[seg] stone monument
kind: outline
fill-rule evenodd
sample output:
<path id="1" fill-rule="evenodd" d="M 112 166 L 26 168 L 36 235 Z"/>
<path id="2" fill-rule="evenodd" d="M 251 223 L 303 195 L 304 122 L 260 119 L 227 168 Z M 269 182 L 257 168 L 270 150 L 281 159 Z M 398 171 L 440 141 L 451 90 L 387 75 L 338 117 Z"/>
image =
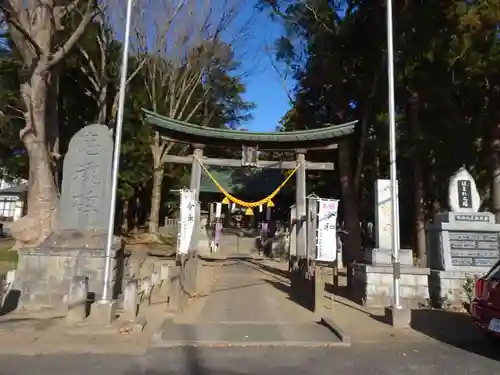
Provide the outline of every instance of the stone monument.
<path id="1" fill-rule="evenodd" d="M 354 293 L 357 300 L 364 305 L 376 307 L 388 306 L 392 304 L 393 286 L 392 245 L 392 200 L 390 179 L 378 179 L 374 186 L 375 196 L 375 215 L 376 247 L 372 249 L 366 249 L 365 258 L 365 264 L 355 265 Z M 399 249 L 399 256 L 401 268 L 400 291 L 402 304 L 408 307 L 416 307 L 428 299 L 428 277 L 430 270 L 426 268 L 418 268 L 413 265 L 413 253 L 411 249 Z"/>
<path id="2" fill-rule="evenodd" d="M 388 265 L 392 264 L 392 229 L 393 225 L 392 218 L 392 206 L 391 181 L 387 179 L 378 179 L 375 184 L 374 193 L 375 191 L 375 231 L 376 247 L 366 252 L 366 260 L 368 264 Z M 401 266 L 413 266 L 413 255 L 411 249 L 399 249 L 399 255 Z"/>
<path id="3" fill-rule="evenodd" d="M 88 290 L 91 297 L 97 298 L 101 295 L 103 287 L 107 225 L 110 211 L 113 140 L 108 126 L 95 124 L 87 126 L 75 134 L 69 144 L 68 151 L 64 159 L 62 188 L 54 231 L 37 248 L 21 249 L 19 253 L 19 262 L 14 287 L 19 293 L 19 306 L 30 309 L 64 306 L 67 302 L 70 283 L 74 276 L 83 276 L 88 278 Z M 115 298 L 121 291 L 121 283 L 123 279 L 126 261 L 121 240 L 115 238 L 112 246 L 113 270 L 112 290 Z"/>
<path id="4" fill-rule="evenodd" d="M 465 168 L 461 168 L 449 180 L 449 204 L 450 212 L 440 213 L 426 227 L 428 258 L 428 264 L 431 269 L 429 284 L 431 298 L 435 304 L 439 305 L 443 303 L 460 304 L 464 296 L 463 285 L 468 277 L 484 274 L 499 258 L 499 239 L 500 225 L 495 223 L 494 214 L 487 212 L 478 212 L 481 202 L 474 179 Z"/>

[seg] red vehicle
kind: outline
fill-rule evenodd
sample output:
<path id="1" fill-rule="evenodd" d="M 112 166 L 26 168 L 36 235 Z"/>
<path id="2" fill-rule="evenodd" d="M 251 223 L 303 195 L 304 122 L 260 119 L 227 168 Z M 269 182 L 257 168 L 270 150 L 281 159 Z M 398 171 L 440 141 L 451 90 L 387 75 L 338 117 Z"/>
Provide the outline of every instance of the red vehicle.
<path id="1" fill-rule="evenodd" d="M 488 272 L 487 274 L 476 281 L 475 288 L 475 297 L 471 304 L 470 311 L 474 321 L 475 325 L 483 330 L 488 338 L 493 338 L 500 341 L 500 259 Z"/>

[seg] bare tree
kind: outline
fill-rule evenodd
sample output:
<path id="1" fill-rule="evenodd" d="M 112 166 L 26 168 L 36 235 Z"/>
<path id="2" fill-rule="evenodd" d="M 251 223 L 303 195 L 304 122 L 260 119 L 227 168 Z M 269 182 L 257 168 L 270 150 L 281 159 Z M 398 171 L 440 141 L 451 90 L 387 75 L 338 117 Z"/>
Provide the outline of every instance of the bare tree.
<path id="1" fill-rule="evenodd" d="M 94 15 L 97 0 L 75 0 L 67 1 L 45 0 L 0 0 L 0 10 L 5 18 L 12 39 L 29 73 L 25 81 L 21 86 L 21 93 L 24 104 L 25 127 L 20 131 L 20 138 L 26 147 L 29 163 L 28 214 L 12 225 L 12 233 L 18 241 L 26 245 L 35 244 L 43 240 L 52 230 L 58 196 L 53 174 L 52 162 L 54 147 L 57 143 L 59 130 L 57 123 L 47 121 L 47 114 L 50 110 L 48 96 L 52 81 L 52 70 L 60 63 L 79 40 Z M 81 12 L 82 17 L 74 30 L 64 30 L 65 21 L 76 11 Z M 61 35 L 68 35 L 63 41 Z"/>
<path id="2" fill-rule="evenodd" d="M 120 38 L 120 32 L 124 30 L 125 12 L 126 8 L 121 0 L 101 0 L 99 4 L 99 10 L 93 21 L 96 27 L 95 40 L 98 47 L 97 53 L 88 51 L 84 43 L 78 43 L 77 47 L 85 62 L 80 68 L 90 82 L 91 87 L 86 94 L 90 96 L 96 103 L 98 111 L 95 121 L 97 123 L 110 125 L 112 119 L 108 117 L 115 114 L 109 109 L 115 109 L 117 105 L 119 93 L 114 93 L 110 92 L 111 86 L 117 77 L 110 76 L 110 72 L 120 73 L 120 67 L 121 59 L 117 57 L 117 42 Z M 136 24 L 138 20 L 142 20 L 142 2 L 145 0 L 133 0 L 133 11 L 131 30 L 133 35 L 137 35 L 138 29 Z M 131 72 L 128 72 L 127 79 L 127 84 L 134 78 L 141 69 L 145 61 L 144 56 L 136 56 L 137 61 Z M 113 95 L 113 100 L 109 100 L 109 95 Z M 109 108 L 110 101 L 112 108 Z"/>
<path id="3" fill-rule="evenodd" d="M 143 9 L 144 21 L 140 22 L 142 29 L 137 40 L 138 56 L 147 56 L 141 75 L 151 110 L 173 119 L 190 122 L 197 113 L 203 113 L 205 123 L 209 121 L 211 115 L 205 104 L 210 94 L 210 83 L 206 78 L 210 75 L 210 71 L 216 64 L 223 64 L 232 58 L 234 49 L 248 38 L 250 19 L 235 22 L 237 18 L 242 16 L 245 0 L 151 0 Z M 153 132 L 151 148 L 154 169 L 149 226 L 150 233 L 158 233 L 158 226 L 162 186 L 164 175 L 164 158 L 174 147 L 173 143 L 163 139 L 158 132 Z"/>

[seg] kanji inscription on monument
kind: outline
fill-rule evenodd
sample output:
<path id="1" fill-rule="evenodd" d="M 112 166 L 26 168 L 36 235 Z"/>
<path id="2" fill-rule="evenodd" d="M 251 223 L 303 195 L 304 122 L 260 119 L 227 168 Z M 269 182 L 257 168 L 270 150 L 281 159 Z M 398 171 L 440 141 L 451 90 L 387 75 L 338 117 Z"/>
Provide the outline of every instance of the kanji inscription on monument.
<path id="1" fill-rule="evenodd" d="M 467 180 L 458 180 L 457 184 L 458 194 L 458 203 L 460 208 L 465 208 L 469 209 L 472 208 L 472 196 L 471 181 Z"/>
<path id="2" fill-rule="evenodd" d="M 71 140 L 64 160 L 62 190 L 59 206 L 58 217 L 58 229 L 89 230 L 106 230 L 110 209 L 113 141 L 108 127 L 104 125 L 89 125 L 76 133 Z"/>
<path id="3" fill-rule="evenodd" d="M 465 168 L 461 168 L 450 178 L 448 194 L 450 211 L 457 213 L 477 213 L 480 207 L 481 201 L 474 178 L 470 174 Z"/>
<path id="4" fill-rule="evenodd" d="M 499 237 L 497 233 L 479 232 L 450 232 L 449 235 L 452 266 L 485 266 L 489 267 L 495 264 L 499 257 Z"/>

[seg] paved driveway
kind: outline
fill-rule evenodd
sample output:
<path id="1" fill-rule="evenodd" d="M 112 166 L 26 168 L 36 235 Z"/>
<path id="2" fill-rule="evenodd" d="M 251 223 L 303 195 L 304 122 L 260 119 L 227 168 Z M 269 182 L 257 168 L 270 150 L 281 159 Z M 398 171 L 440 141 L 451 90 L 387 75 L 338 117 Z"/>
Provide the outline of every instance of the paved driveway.
<path id="1" fill-rule="evenodd" d="M 0 375 L 84 375 L 95 374 L 118 375 L 165 375 L 169 374 L 184 375 L 286 375 L 304 374 L 319 375 L 331 374 L 360 375 L 439 375 L 500 374 L 499 351 L 492 348 L 474 348 L 482 354 L 432 341 L 402 345 L 395 343 L 386 345 L 374 344 L 363 344 L 350 347 L 322 348 L 197 348 L 155 349 L 141 356 L 107 355 L 59 355 L 26 357 L 20 356 L 0 357 Z"/>

